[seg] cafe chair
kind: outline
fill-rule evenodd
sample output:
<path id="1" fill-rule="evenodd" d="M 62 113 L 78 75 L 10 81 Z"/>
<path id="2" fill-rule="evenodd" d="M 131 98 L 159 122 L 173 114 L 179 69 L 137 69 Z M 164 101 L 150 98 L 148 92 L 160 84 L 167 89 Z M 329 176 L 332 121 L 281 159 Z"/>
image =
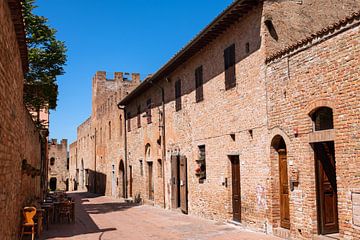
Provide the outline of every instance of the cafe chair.
<path id="1" fill-rule="evenodd" d="M 33 219 L 36 214 L 36 208 L 34 207 L 25 207 L 22 212 L 23 214 L 24 222 L 23 220 L 21 235 L 21 239 L 23 239 L 23 235 L 32 235 L 32 240 L 34 240 L 35 236 L 35 225 L 36 225 Z M 31 228 L 31 232 L 30 230 Z"/>
<path id="2" fill-rule="evenodd" d="M 66 201 L 61 203 L 60 202 L 59 209 L 59 219 L 61 224 L 63 219 L 63 218 L 67 218 L 69 224 L 71 221 L 71 217 L 72 205 L 70 201 Z"/>

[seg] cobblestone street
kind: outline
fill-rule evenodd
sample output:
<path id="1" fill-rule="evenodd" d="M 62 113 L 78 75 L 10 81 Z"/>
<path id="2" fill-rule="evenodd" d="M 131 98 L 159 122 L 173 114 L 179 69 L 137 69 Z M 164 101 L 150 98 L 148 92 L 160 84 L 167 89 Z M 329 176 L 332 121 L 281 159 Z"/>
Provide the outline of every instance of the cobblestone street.
<path id="1" fill-rule="evenodd" d="M 277 238 L 258 233 L 247 231 L 235 226 L 228 224 L 210 221 L 155 207 L 143 205 L 139 206 L 126 204 L 103 196 L 99 197 L 88 193 L 71 193 L 69 195 L 76 199 L 76 220 L 75 224 L 65 224 L 50 225 L 49 230 L 44 232 L 41 239 L 99 239 L 103 240 L 124 239 L 128 240 L 155 239 L 159 240 L 164 239 L 192 239 L 196 240 L 205 239 L 229 239 L 233 240 L 240 239 L 244 240 L 249 239 L 277 239 Z"/>

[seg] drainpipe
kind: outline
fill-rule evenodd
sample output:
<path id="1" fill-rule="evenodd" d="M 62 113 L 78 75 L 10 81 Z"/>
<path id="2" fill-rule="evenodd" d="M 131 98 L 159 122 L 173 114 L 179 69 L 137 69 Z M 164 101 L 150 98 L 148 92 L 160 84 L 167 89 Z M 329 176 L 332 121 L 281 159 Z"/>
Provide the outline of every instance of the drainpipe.
<path id="1" fill-rule="evenodd" d="M 160 127 L 162 131 L 161 130 L 162 146 L 162 168 L 163 186 L 163 207 L 166 208 L 165 195 L 165 166 L 166 152 L 165 129 L 165 97 L 164 88 L 155 83 L 151 81 L 149 83 L 161 90 L 161 105 L 162 103 L 161 117 Z"/>
<path id="2" fill-rule="evenodd" d="M 120 106 L 118 103 L 118 109 L 123 110 L 124 122 L 123 120 L 124 126 L 124 159 L 125 165 L 124 169 L 125 181 L 125 199 L 129 198 L 128 197 L 128 184 L 127 169 L 128 163 L 127 142 L 127 129 L 126 122 L 127 124 L 126 113 L 126 107 L 124 106 Z"/>

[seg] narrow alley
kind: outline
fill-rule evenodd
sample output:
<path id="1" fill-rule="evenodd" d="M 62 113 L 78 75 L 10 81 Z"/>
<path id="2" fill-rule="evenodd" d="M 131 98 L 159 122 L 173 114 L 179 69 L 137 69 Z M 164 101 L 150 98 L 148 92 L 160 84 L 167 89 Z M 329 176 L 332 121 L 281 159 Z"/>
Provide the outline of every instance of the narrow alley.
<path id="1" fill-rule="evenodd" d="M 45 231 L 40 239 L 50 239 L 55 240 L 60 239 L 93 240 L 122 239 L 133 240 L 152 239 L 160 240 L 171 239 L 175 240 L 186 239 L 195 239 L 199 240 L 204 239 L 230 239 L 234 240 L 239 239 L 243 240 L 278 239 L 278 238 L 259 233 L 252 232 L 232 225 L 203 219 L 196 217 L 185 215 L 180 213 L 146 205 L 128 204 L 112 198 L 84 192 L 68 193 L 76 201 L 76 219 L 74 224 L 63 223 L 49 226 L 49 230 Z"/>

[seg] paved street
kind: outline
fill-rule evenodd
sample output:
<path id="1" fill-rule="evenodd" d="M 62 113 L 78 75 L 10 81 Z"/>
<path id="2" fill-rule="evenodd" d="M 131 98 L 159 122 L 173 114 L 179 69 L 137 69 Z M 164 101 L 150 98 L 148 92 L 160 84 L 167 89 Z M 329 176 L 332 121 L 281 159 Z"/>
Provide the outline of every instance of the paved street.
<path id="1" fill-rule="evenodd" d="M 210 221 L 155 207 L 130 205 L 104 196 L 99 197 L 86 193 L 70 193 L 69 195 L 76 199 L 76 220 L 75 224 L 64 224 L 50 225 L 49 231 L 44 231 L 41 239 L 63 239 L 90 240 L 94 239 L 103 240 L 123 239 L 130 240 L 154 239 L 159 240 L 171 239 L 175 240 L 180 239 L 194 240 L 209 239 L 217 240 L 226 239 L 236 240 L 237 239 L 248 240 L 273 239 L 278 239 L 264 234 L 247 231 L 233 225 Z"/>

